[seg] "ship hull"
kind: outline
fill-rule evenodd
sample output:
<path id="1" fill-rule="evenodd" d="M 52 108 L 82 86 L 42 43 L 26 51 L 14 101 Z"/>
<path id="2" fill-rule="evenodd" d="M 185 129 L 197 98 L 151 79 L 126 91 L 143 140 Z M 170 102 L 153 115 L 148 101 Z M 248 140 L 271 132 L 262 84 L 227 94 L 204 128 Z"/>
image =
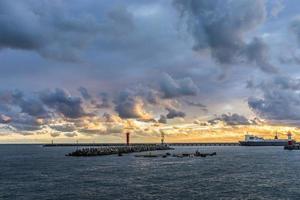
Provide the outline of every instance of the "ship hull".
<path id="1" fill-rule="evenodd" d="M 254 141 L 241 141 L 239 142 L 241 146 L 284 146 L 288 144 L 288 142 L 286 141 L 275 141 L 277 142 L 269 141 L 262 141 L 258 142 Z"/>

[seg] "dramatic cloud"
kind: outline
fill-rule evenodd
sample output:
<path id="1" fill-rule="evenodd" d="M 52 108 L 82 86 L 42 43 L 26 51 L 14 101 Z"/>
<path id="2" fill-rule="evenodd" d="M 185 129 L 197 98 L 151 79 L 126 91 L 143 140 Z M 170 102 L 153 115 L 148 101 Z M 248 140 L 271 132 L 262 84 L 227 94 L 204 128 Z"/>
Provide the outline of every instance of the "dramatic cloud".
<path id="1" fill-rule="evenodd" d="M 93 44 L 92 41 L 99 40 L 108 35 L 112 37 L 129 32 L 133 29 L 132 15 L 123 7 L 119 7 L 107 12 L 103 15 L 97 14 L 91 8 L 89 13 L 83 9 L 78 9 L 76 3 L 70 4 L 59 1 L 50 2 L 46 0 L 42 0 L 38 2 L 34 1 L 17 1 L 13 2 L 8 0 L 2 0 L 0 3 L 0 24 L 1 28 L 0 33 L 0 48 L 7 48 L 29 50 L 35 51 L 42 56 L 56 60 L 71 61 L 79 61 L 82 50 L 87 48 Z M 89 2 L 93 5 L 99 5 L 95 2 Z"/>
<path id="2" fill-rule="evenodd" d="M 300 120 L 300 80 L 289 77 L 284 76 L 280 76 L 267 81 L 263 81 L 263 82 L 257 85 L 253 86 L 255 90 L 256 89 L 262 92 L 262 97 L 253 97 L 249 98 L 248 103 L 249 107 L 257 114 L 263 118 L 271 120 Z"/>
<path id="3" fill-rule="evenodd" d="M 54 140 L 75 141 L 69 137 L 77 136 L 87 141 L 100 137 L 105 141 L 115 142 L 116 138 L 125 138 L 123 132 L 130 129 L 138 142 L 146 137 L 155 142 L 162 131 L 175 137 L 179 134 L 189 137 L 191 132 L 198 137 L 199 135 L 224 137 L 224 134 L 233 135 L 232 131 L 239 130 L 241 135 L 245 132 L 242 127 L 252 128 L 262 124 L 260 118 L 269 123 L 278 120 L 282 122 L 300 120 L 300 83 L 299 78 L 300 48 L 300 28 L 299 7 L 297 1 L 271 0 L 186 0 L 122 1 L 72 0 L 72 3 L 59 0 L 0 0 L 0 124 L 0 135 L 16 134 L 27 135 L 35 134 L 34 140 L 49 140 L 49 136 L 58 137 Z M 220 127 L 229 128 L 227 132 Z M 254 114 L 257 118 L 251 119 Z"/>
<path id="4" fill-rule="evenodd" d="M 181 79 L 176 80 L 172 78 L 169 74 L 165 73 L 164 73 L 162 78 L 160 82 L 160 88 L 164 98 L 171 98 L 183 96 L 194 96 L 197 94 L 198 88 L 191 78 L 188 77 Z"/>
<path id="5" fill-rule="evenodd" d="M 93 116 L 90 114 L 85 112 L 83 107 L 83 103 L 79 97 L 72 96 L 65 91 L 61 89 L 53 90 L 47 90 L 30 94 L 24 95 L 23 92 L 17 90 L 13 91 L 5 91 L 0 92 L 0 112 L 2 112 L 0 122 L 9 124 L 13 131 L 23 134 L 33 134 L 30 132 L 34 131 L 41 130 L 48 127 L 56 131 L 66 132 L 70 132 L 70 124 L 56 124 L 56 120 L 62 120 L 59 118 L 64 118 L 67 120 L 73 120 L 78 119 L 82 117 Z M 76 127 L 73 127 L 72 131 L 75 131 Z"/>
<path id="6" fill-rule="evenodd" d="M 25 98 L 22 92 L 17 90 L 15 91 L 6 91 L 1 93 L 0 96 L 0 102 L 2 106 L 2 108 L 6 107 L 7 111 L 9 109 L 8 106 L 16 106 L 20 108 L 20 112 L 23 113 L 25 113 L 31 116 L 40 117 L 45 117 L 47 114 L 47 112 L 43 105 L 38 99 L 30 98 Z"/>
<path id="7" fill-rule="evenodd" d="M 246 46 L 245 50 L 248 61 L 249 61 L 256 64 L 265 72 L 273 73 L 277 72 L 277 70 L 273 65 L 269 63 L 269 59 L 268 54 L 269 53 L 267 45 L 259 38 L 255 38 Z"/>
<path id="8" fill-rule="evenodd" d="M 220 116 L 208 121 L 210 124 L 214 124 L 218 122 L 219 121 L 221 121 L 228 125 L 248 125 L 252 124 L 252 121 L 248 120 L 245 116 L 234 113 L 235 114 L 223 114 Z"/>
<path id="9" fill-rule="evenodd" d="M 184 118 L 186 115 L 184 112 L 174 108 L 168 107 L 166 109 L 168 112 L 166 116 L 169 120 L 170 119 L 177 118 L 177 117 Z"/>
<path id="10" fill-rule="evenodd" d="M 151 117 L 144 109 L 144 104 L 143 100 L 139 97 L 134 95 L 135 94 L 129 91 L 122 91 L 118 96 L 115 101 L 116 106 L 115 109 L 121 118 L 133 118 L 146 119 L 150 119 Z"/>
<path id="11" fill-rule="evenodd" d="M 137 93 L 141 96 L 144 97 L 147 102 L 153 105 L 157 105 L 161 104 L 161 96 L 160 92 L 151 88 L 141 88 L 139 92 Z"/>
<path id="12" fill-rule="evenodd" d="M 53 91 L 49 90 L 41 92 L 40 93 L 40 98 L 42 102 L 50 108 L 54 109 L 56 112 L 61 114 L 66 117 L 71 118 L 78 118 L 87 115 L 84 110 L 83 108 L 81 99 L 78 97 L 73 97 L 70 95 L 65 91 L 61 89 L 57 89 Z"/>
<path id="13" fill-rule="evenodd" d="M 21 134 L 27 135 L 28 134 L 33 134 L 32 131 L 37 131 L 42 129 L 44 124 L 46 124 L 46 121 L 42 119 L 36 118 L 28 115 L 15 113 L 12 117 L 12 121 L 8 124 L 11 125 L 15 131 Z"/>
<path id="14" fill-rule="evenodd" d="M 175 0 L 174 3 L 176 7 L 187 20 L 189 30 L 193 36 L 195 41 L 194 48 L 195 51 L 203 51 L 208 50 L 217 61 L 222 64 L 231 64 L 240 62 L 244 60 L 248 61 L 250 63 L 256 63 L 259 68 L 266 72 L 273 72 L 277 70 L 267 61 L 267 50 L 266 46 L 262 41 L 255 38 L 252 42 L 248 43 L 246 42 L 245 35 L 249 32 L 254 31 L 258 26 L 264 22 L 266 15 L 265 0 L 244 0 L 240 1 L 222 0 L 187 0 L 185 1 Z"/>

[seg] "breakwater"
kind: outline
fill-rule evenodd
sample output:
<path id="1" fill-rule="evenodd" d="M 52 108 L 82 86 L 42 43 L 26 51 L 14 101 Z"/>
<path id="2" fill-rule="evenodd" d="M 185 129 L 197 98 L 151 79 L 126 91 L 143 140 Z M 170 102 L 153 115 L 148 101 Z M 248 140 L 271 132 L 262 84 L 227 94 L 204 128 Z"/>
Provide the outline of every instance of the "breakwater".
<path id="1" fill-rule="evenodd" d="M 124 154 L 139 152 L 151 151 L 166 150 L 170 150 L 174 149 L 172 148 L 167 145 L 132 145 L 128 146 L 106 146 L 95 148 L 87 148 L 77 149 L 77 150 L 66 155 L 67 156 L 83 157 L 90 156 L 100 156 L 118 154 L 120 157 L 123 153 Z"/>
<path id="2" fill-rule="evenodd" d="M 70 147 L 75 146 L 98 147 L 104 147 L 117 146 L 121 147 L 128 146 L 124 143 L 53 143 L 49 144 L 45 144 L 42 146 L 47 147 Z M 238 146 L 241 144 L 237 143 L 168 143 L 169 146 Z M 157 145 L 159 144 L 149 143 L 132 143 L 131 145 L 135 146 L 152 145 Z"/>

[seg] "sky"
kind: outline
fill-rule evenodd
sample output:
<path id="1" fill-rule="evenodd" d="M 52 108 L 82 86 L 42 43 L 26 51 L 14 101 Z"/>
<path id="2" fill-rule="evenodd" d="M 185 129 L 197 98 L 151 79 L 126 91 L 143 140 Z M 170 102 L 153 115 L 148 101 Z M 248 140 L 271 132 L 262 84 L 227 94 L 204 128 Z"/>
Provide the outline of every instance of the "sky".
<path id="1" fill-rule="evenodd" d="M 98 1 L 94 0 L 0 0 L 0 143 L 43 143 L 52 141 L 59 142 L 124 142 L 126 132 L 130 132 L 132 142 L 159 142 L 161 134 L 165 135 L 166 142 L 236 141 L 241 140 L 247 132 L 266 137 L 274 137 L 276 130 L 281 138 L 285 138 L 287 131 L 291 131 L 295 138 L 299 138 L 300 112 L 300 19 L 298 1 L 294 0 L 110 0 Z"/>

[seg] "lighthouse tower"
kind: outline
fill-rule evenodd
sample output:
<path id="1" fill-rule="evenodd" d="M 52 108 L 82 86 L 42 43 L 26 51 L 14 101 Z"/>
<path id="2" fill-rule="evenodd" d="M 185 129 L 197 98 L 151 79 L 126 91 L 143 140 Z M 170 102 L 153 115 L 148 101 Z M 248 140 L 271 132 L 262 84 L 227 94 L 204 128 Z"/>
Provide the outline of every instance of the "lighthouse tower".
<path id="1" fill-rule="evenodd" d="M 164 143 L 164 139 L 165 137 L 163 132 L 161 132 L 161 142 L 162 146 Z"/>
<path id="2" fill-rule="evenodd" d="M 289 147 L 291 145 L 293 145 L 292 135 L 290 131 L 289 131 L 287 135 L 288 137 L 288 143 Z"/>
<path id="3" fill-rule="evenodd" d="M 130 132 L 126 132 L 126 145 L 129 146 L 130 142 Z"/>

